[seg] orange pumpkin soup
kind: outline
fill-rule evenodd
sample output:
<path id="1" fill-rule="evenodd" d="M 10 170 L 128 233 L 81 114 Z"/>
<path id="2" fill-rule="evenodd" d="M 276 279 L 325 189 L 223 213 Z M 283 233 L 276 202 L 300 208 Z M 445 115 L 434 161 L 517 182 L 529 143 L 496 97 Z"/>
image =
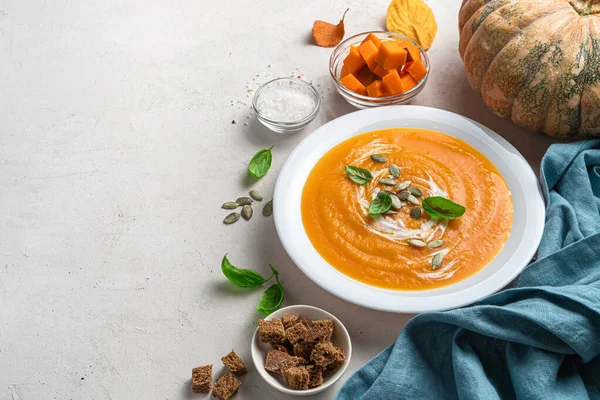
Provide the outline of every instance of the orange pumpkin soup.
<path id="1" fill-rule="evenodd" d="M 302 194 L 301 210 L 304 228 L 314 247 L 327 262 L 342 273 L 358 281 L 378 287 L 401 290 L 421 290 L 437 288 L 457 282 L 474 274 L 487 265 L 500 251 L 509 237 L 513 216 L 513 207 L 511 194 L 503 178 L 495 167 L 485 156 L 463 141 L 436 131 L 407 128 L 399 128 L 369 132 L 353 137 L 334 147 L 319 160 L 309 175 Z M 418 206 L 405 202 L 396 213 L 369 215 L 369 206 L 381 190 L 388 190 L 396 194 L 396 187 L 382 185 L 380 179 L 393 179 L 399 184 L 408 180 L 423 193 Z M 423 199 L 432 196 L 441 196 L 466 207 L 466 212 L 458 219 L 433 218 L 425 212 L 418 218 L 410 217 L 410 210 L 420 206 Z M 368 169 L 374 178 L 362 186 L 354 182 L 346 175 L 345 166 L 353 166 Z M 425 243 L 443 239 L 443 245 L 436 248 L 410 246 L 409 239 L 417 239 Z M 402 170 L 398 178 L 391 176 L 389 168 L 392 163 Z M 432 260 L 438 252 L 444 259 L 439 267 L 432 266 Z M 373 162 L 371 155 L 381 155 L 388 159 L 383 162 Z"/>

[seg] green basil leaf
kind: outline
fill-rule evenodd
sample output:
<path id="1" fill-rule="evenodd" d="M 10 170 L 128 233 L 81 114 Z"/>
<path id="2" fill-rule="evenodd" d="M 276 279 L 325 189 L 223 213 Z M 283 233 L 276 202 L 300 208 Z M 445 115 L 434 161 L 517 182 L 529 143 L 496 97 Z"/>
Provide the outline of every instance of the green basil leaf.
<path id="1" fill-rule="evenodd" d="M 261 178 L 267 173 L 271 166 L 272 160 L 272 150 L 274 146 L 269 147 L 271 148 L 261 150 L 256 153 L 251 160 L 248 167 L 249 172 L 253 177 L 257 178 Z"/>
<path id="2" fill-rule="evenodd" d="M 379 192 L 378 196 L 371 202 L 368 213 L 372 215 L 376 215 L 381 214 L 387 211 L 391 208 L 392 204 L 392 200 L 391 196 L 387 193 L 383 192 Z"/>
<path id="3" fill-rule="evenodd" d="M 265 290 L 256 308 L 258 312 L 259 312 L 265 315 L 268 315 L 275 311 L 279 309 L 284 299 L 284 291 L 282 285 L 279 283 L 275 283 Z"/>
<path id="4" fill-rule="evenodd" d="M 225 255 L 222 261 L 221 266 L 223 273 L 229 281 L 238 286 L 243 287 L 255 287 L 259 286 L 263 284 L 272 278 L 275 273 L 270 277 L 266 279 L 257 272 L 253 270 L 247 269 L 241 269 L 236 267 L 231 264 Z"/>
<path id="5" fill-rule="evenodd" d="M 359 185 L 363 185 L 369 182 L 373 178 L 372 174 L 369 170 L 361 168 L 354 166 L 345 166 L 346 173 L 351 180 Z"/>
<path id="6" fill-rule="evenodd" d="M 444 219 L 456 219 L 460 217 L 465 213 L 466 209 L 464 206 L 455 203 L 450 200 L 443 197 L 437 196 L 429 197 L 422 200 L 422 207 L 430 216 L 439 218 Z"/>

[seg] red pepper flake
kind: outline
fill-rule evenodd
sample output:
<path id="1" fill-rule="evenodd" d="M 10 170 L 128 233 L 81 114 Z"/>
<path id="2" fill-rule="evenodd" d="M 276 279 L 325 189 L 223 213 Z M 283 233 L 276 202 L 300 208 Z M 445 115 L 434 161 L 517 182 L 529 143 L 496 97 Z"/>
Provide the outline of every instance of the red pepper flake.
<path id="1" fill-rule="evenodd" d="M 236 124 L 236 121 L 234 120 L 233 119 L 231 123 L 233 124 Z"/>
<path id="2" fill-rule="evenodd" d="M 296 77 L 299 79 L 301 79 L 301 76 L 299 75 Z"/>

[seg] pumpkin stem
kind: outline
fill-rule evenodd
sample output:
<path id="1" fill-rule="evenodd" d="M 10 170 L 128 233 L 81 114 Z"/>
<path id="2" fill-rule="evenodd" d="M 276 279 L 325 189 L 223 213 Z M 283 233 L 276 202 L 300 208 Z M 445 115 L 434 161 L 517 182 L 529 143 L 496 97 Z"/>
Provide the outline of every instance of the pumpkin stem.
<path id="1" fill-rule="evenodd" d="M 570 0 L 569 3 L 575 10 L 576 12 L 582 16 L 596 14 L 600 13 L 600 0 Z"/>

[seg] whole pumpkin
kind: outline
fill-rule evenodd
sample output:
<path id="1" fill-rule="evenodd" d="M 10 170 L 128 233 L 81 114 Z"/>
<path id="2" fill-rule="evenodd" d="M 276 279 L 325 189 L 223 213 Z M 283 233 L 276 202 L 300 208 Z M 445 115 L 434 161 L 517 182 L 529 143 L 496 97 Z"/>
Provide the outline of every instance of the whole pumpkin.
<path id="1" fill-rule="evenodd" d="M 518 125 L 534 131 L 542 131 L 551 136 L 568 138 L 600 137 L 600 0 L 463 0 L 459 15 L 460 42 L 459 49 L 470 86 L 481 95 L 488 108 L 501 117 L 510 118 Z"/>

